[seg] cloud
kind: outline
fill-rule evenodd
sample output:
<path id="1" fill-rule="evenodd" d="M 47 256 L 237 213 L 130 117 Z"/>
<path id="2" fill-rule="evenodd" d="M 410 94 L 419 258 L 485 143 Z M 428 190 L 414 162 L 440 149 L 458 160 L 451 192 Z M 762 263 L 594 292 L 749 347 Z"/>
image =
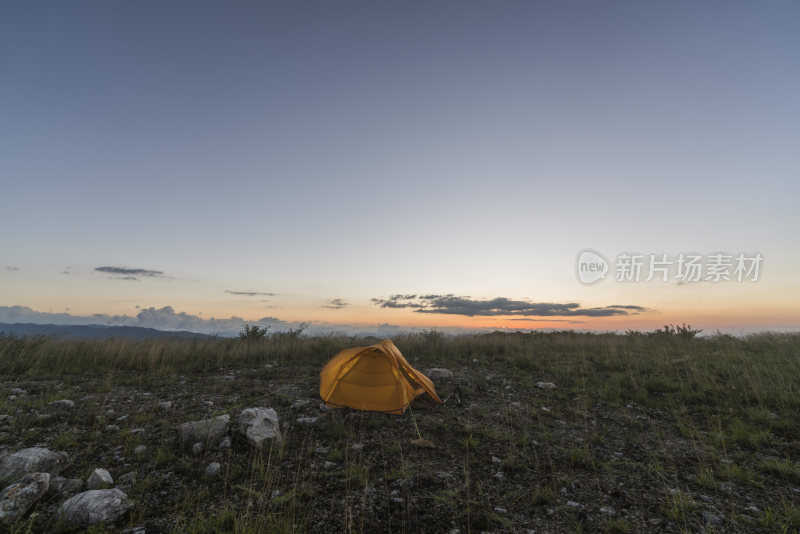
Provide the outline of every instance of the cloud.
<path id="1" fill-rule="evenodd" d="M 275 296 L 275 293 L 261 292 L 239 291 L 229 290 L 225 290 L 226 293 L 234 295 L 245 296 Z"/>
<path id="2" fill-rule="evenodd" d="M 418 297 L 406 295 L 393 295 L 386 299 L 372 299 L 373 303 L 383 308 L 413 308 L 416 313 L 443 314 L 470 316 L 533 316 L 537 317 L 566 316 L 578 316 L 597 317 L 634 315 L 647 310 L 647 308 L 631 305 L 614 305 L 601 307 L 583 308 L 577 303 L 562 303 L 534 302 L 498 297 L 493 299 L 481 300 L 449 294 L 447 295 L 423 295 Z"/>
<path id="3" fill-rule="evenodd" d="M 7 266 L 6 265 L 5 270 L 10 272 L 19 271 L 19 268 L 14 266 Z"/>
<path id="4" fill-rule="evenodd" d="M 0 323 L 27 323 L 69 325 L 97 324 L 111 326 L 129 326 L 153 328 L 159 330 L 174 331 L 183 330 L 207 334 L 225 336 L 235 336 L 241 331 L 244 324 L 254 324 L 264 327 L 270 327 L 270 331 L 278 331 L 298 328 L 301 323 L 284 321 L 277 318 L 268 316 L 254 321 L 248 321 L 240 317 L 233 316 L 229 318 L 213 318 L 205 319 L 195 315 L 176 311 L 171 306 L 141 308 L 135 317 L 124 315 L 95 314 L 88 316 L 79 316 L 66 313 L 55 313 L 39 312 L 25 306 L 0 306 Z"/>
<path id="5" fill-rule="evenodd" d="M 138 281 L 138 276 L 151 277 L 165 277 L 164 273 L 160 271 L 148 269 L 107 266 L 103 266 L 101 267 L 96 267 L 93 271 L 116 275 L 113 278 L 125 280 L 129 280 Z"/>
<path id="6" fill-rule="evenodd" d="M 342 299 L 336 298 L 338 299 L 331 299 L 327 305 L 323 305 L 322 308 L 335 309 L 340 309 L 349 305 L 349 304 Z"/>
<path id="7" fill-rule="evenodd" d="M 557 319 L 545 319 L 523 318 L 511 318 L 507 321 L 535 322 L 537 323 L 541 322 L 546 323 L 554 323 L 552 322 L 571 324 L 585 324 L 586 321 L 579 320 Z"/>

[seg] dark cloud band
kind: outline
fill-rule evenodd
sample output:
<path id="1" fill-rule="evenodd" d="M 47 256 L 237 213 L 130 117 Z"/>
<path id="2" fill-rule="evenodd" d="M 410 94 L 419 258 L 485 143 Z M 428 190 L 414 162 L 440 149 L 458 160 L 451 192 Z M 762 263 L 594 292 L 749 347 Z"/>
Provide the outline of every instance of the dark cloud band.
<path id="1" fill-rule="evenodd" d="M 243 296 L 275 296 L 275 293 L 263 292 L 238 291 L 231 290 L 225 290 L 226 293 L 234 295 Z"/>
<path id="2" fill-rule="evenodd" d="M 111 266 L 103 266 L 101 267 L 96 267 L 93 271 L 126 277 L 125 279 L 130 279 L 130 277 L 142 276 L 149 277 L 161 277 L 165 275 L 162 271 L 147 269 L 119 267 Z"/>
<path id="3" fill-rule="evenodd" d="M 386 299 L 372 299 L 373 303 L 383 308 L 412 308 L 416 313 L 447 314 L 469 316 L 529 316 L 540 317 L 563 316 L 578 316 L 597 317 L 634 315 L 648 310 L 645 307 L 632 305 L 613 305 L 601 307 L 583 308 L 577 303 L 562 303 L 534 302 L 498 297 L 493 299 L 481 300 L 447 294 L 449 295 L 393 295 Z"/>
<path id="4" fill-rule="evenodd" d="M 340 309 L 350 305 L 342 299 L 336 298 L 338 299 L 333 299 L 329 301 L 327 305 L 322 306 L 323 308 L 334 309 Z"/>

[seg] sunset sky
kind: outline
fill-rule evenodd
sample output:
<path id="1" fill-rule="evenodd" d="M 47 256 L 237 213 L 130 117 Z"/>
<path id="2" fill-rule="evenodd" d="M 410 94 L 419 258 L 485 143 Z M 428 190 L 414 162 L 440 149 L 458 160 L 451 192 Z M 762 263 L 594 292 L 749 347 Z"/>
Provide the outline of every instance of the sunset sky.
<path id="1" fill-rule="evenodd" d="M 318 331 L 377 327 L 643 329 L 684 322 L 709 331 L 800 330 L 800 2 L 203 2 L 103 1 L 4 2 L 0 13 L 0 322 L 99 323 L 231 333 L 245 321 L 285 328 L 305 320 Z M 716 254 L 730 258 L 729 281 L 687 281 L 676 275 L 680 255 L 697 255 L 706 270 Z M 649 280 L 647 260 L 639 282 L 616 280 L 622 254 L 672 261 L 667 281 Z M 599 253 L 610 265 L 606 278 L 588 286 L 578 279 L 577 258 L 586 249 Z M 757 280 L 735 280 L 736 256 L 759 257 Z"/>

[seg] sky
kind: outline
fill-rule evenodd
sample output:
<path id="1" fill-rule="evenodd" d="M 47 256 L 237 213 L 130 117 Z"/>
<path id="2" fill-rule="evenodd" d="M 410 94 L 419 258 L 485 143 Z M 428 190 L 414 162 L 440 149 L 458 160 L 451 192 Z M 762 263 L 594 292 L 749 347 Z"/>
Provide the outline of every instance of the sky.
<path id="1" fill-rule="evenodd" d="M 538 2 L 171 2 L 2 2 L 0 13 L 0 322 L 101 323 L 231 333 L 248 321 L 285 329 L 306 321 L 318 332 L 380 328 L 628 330 L 684 323 L 710 331 L 799 330 L 800 138 L 800 5 L 796 2 Z M 587 249 L 605 264 L 605 276 L 591 284 L 582 282 L 579 258 Z M 702 271 L 696 280 L 678 269 L 692 255 Z M 627 265 L 642 264 L 639 280 Z"/>

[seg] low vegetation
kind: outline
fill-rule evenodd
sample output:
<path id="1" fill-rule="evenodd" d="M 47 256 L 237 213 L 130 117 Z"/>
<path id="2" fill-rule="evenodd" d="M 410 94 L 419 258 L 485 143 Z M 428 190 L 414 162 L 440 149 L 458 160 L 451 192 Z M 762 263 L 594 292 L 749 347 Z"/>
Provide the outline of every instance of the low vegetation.
<path id="1" fill-rule="evenodd" d="M 0 337 L 0 416 L 0 449 L 4 454 L 35 445 L 68 452 L 71 461 L 63 476 L 84 479 L 96 466 L 108 469 L 116 480 L 126 477 L 133 508 L 118 524 L 95 527 L 95 533 L 142 526 L 149 532 L 469 532 L 648 532 L 799 532 L 800 511 L 800 334 L 761 334 L 744 337 L 704 336 L 685 325 L 645 334 L 503 333 L 450 337 L 433 330 L 392 339 L 417 370 L 440 366 L 454 371 L 454 379 L 435 382 L 443 405 L 420 398 L 404 416 L 319 408 L 318 373 L 325 362 L 345 347 L 375 343 L 376 339 L 302 336 L 300 332 L 270 333 L 249 327 L 239 339 L 130 341 Z M 261 454 L 235 438 L 230 449 L 193 454 L 175 443 L 180 423 L 228 413 L 234 421 L 243 407 L 268 406 L 278 411 L 285 437 L 281 446 Z M 59 499 L 47 498 L 11 527 L 14 532 L 70 530 L 53 517 Z M 222 464 L 217 477 L 204 474 L 210 461 Z M 421 436 L 437 448 L 418 447 L 410 443 Z M 73 409 L 51 404 L 62 399 L 75 401 Z M 298 424 L 299 417 L 319 417 L 315 424 Z M 556 388 L 538 387 L 538 382 L 555 384 Z"/>

